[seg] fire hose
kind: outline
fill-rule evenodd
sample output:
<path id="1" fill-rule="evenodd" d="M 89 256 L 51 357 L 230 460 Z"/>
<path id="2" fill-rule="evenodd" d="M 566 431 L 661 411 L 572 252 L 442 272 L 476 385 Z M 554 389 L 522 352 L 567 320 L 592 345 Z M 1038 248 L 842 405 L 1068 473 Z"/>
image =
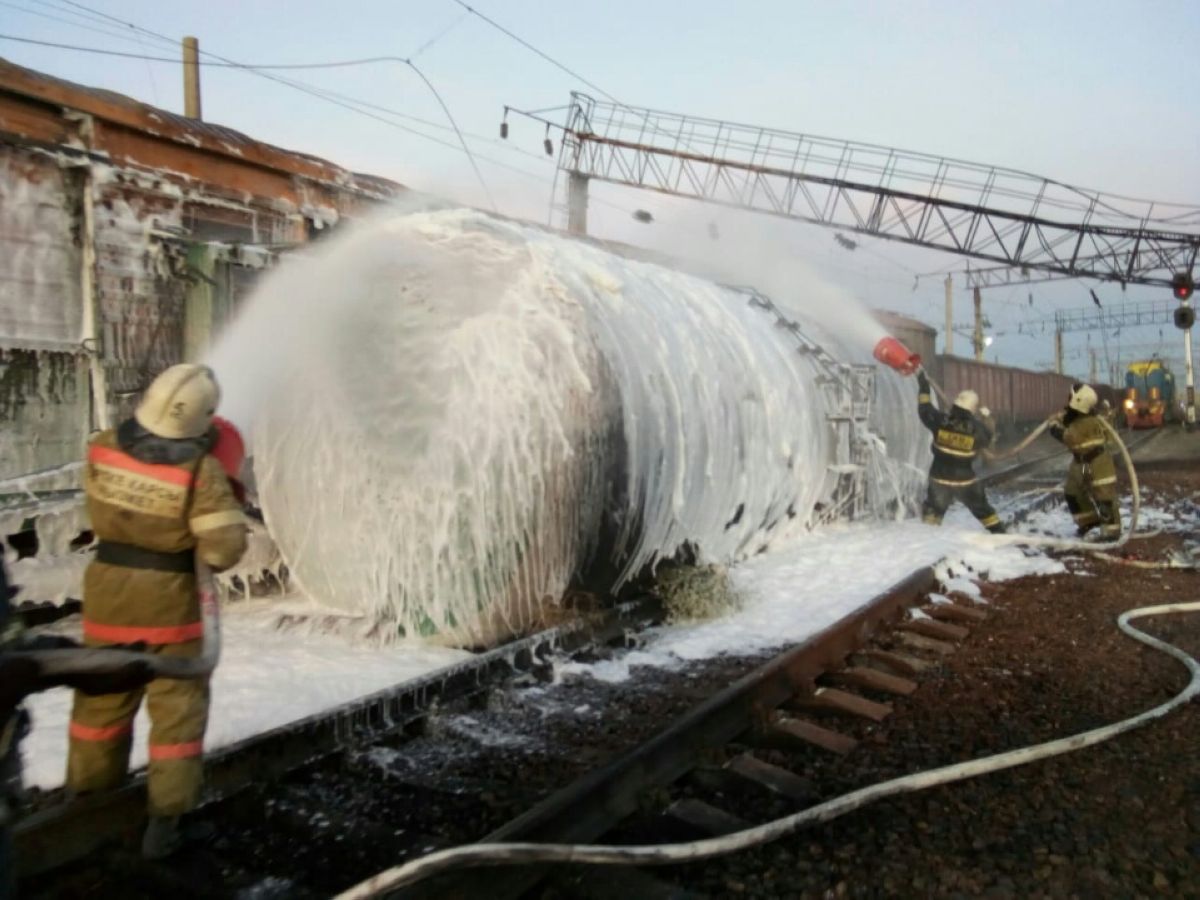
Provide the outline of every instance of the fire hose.
<path id="1" fill-rule="evenodd" d="M 1167 715 L 1200 693 L 1200 663 L 1187 653 L 1128 624 L 1134 619 L 1173 613 L 1200 611 L 1200 601 L 1138 608 L 1124 612 L 1117 620 L 1118 629 L 1136 641 L 1173 657 L 1186 667 L 1191 677 L 1186 687 L 1170 700 L 1137 715 L 1103 727 L 1048 742 L 897 778 L 865 787 L 769 823 L 715 838 L 683 843 L 633 846 L 518 843 L 477 844 L 441 850 L 378 874 L 338 895 L 337 900 L 362 900 L 451 869 L 490 865 L 559 862 L 625 865 L 650 865 L 688 862 L 723 855 L 767 843 L 811 825 L 826 822 L 884 798 L 911 793 L 1047 759 L 1099 744 Z M 1098 419 L 1118 448 L 1131 483 L 1132 507 L 1129 525 L 1117 541 L 1102 545 L 1112 550 L 1128 542 L 1136 528 L 1140 506 L 1140 492 L 1136 472 L 1126 445 L 1108 422 Z M 1037 545 L 1069 549 L 1094 550 L 1098 545 L 1085 541 L 1021 535 L 987 535 L 989 543 Z M 1049 418 L 1007 455 L 1018 453 L 1052 424 Z"/>
<path id="2" fill-rule="evenodd" d="M 132 663 L 145 664 L 155 677 L 178 679 L 198 679 L 206 677 L 213 672 L 219 660 L 221 649 L 219 606 L 212 569 L 197 559 L 196 566 L 196 585 L 203 627 L 202 649 L 198 656 L 189 658 L 168 656 L 132 650 L 99 647 L 29 650 L 13 649 L 8 655 L 33 659 L 38 665 L 42 676 L 112 673 Z"/>
<path id="3" fill-rule="evenodd" d="M 859 789 L 772 822 L 716 838 L 683 843 L 652 845 L 589 845 L 518 843 L 475 844 L 442 850 L 382 872 L 339 894 L 336 900 L 360 900 L 413 883 L 447 870 L 491 865 L 560 862 L 641 866 L 690 862 L 736 852 L 782 838 L 804 827 L 827 822 L 874 802 L 1036 762 L 1094 746 L 1166 716 L 1200 694 L 1200 664 L 1191 655 L 1130 625 L 1131 620 L 1168 614 L 1200 611 L 1200 601 L 1143 607 L 1126 611 L 1117 618 L 1118 628 L 1129 637 L 1180 662 L 1191 673 L 1189 683 L 1171 699 L 1137 715 L 1112 724 L 1051 741 L 896 778 Z"/>
<path id="4" fill-rule="evenodd" d="M 1118 540 L 1103 544 L 1104 550 L 1118 549 L 1134 538 L 1140 507 L 1140 492 L 1136 471 L 1126 446 L 1116 430 L 1101 416 L 1096 417 L 1111 440 L 1119 449 L 1131 486 L 1132 505 L 1129 526 L 1122 533 Z M 1109 553 L 1098 551 L 1096 542 L 1030 535 L 988 535 L 988 543 L 1036 546 L 1074 550 L 1088 550 L 1110 561 L 1121 559 Z M 990 460 L 1004 459 L 1018 454 L 1028 447 L 1055 421 L 1055 416 L 1047 418 L 1018 444 L 1007 450 L 996 453 L 985 452 Z M 916 370 L 924 374 L 932 387 L 944 402 L 949 402 L 943 389 L 929 377 L 923 366 L 918 365 Z M 1151 536 L 1143 533 L 1135 537 L 1140 538 Z"/>
<path id="5" fill-rule="evenodd" d="M 1013 447 L 1002 451 L 992 451 L 986 448 L 983 452 L 985 458 L 991 461 L 1003 460 L 1017 455 L 1029 447 L 1053 422 L 1053 417 L 1048 417 L 1019 443 Z M 943 389 L 929 374 L 924 366 L 918 366 L 917 370 L 924 375 L 935 392 L 945 404 L 951 405 L 951 402 Z"/>

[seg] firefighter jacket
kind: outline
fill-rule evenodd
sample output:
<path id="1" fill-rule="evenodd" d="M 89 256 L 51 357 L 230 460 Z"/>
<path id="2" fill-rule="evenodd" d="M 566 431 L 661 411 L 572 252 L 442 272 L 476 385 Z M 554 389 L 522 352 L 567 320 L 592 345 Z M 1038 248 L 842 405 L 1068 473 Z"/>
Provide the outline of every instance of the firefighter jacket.
<path id="1" fill-rule="evenodd" d="M 932 450 L 934 458 L 930 472 L 930 480 L 954 486 L 972 484 L 976 480 L 973 464 L 977 456 L 992 443 L 994 435 L 992 429 L 983 421 L 960 407 L 953 407 L 948 414 L 933 406 L 930 395 L 924 392 L 919 395 L 919 415 L 922 422 L 933 435 Z"/>
<path id="2" fill-rule="evenodd" d="M 1053 423 L 1049 428 L 1050 434 L 1066 445 L 1073 455 L 1076 462 L 1083 463 L 1093 462 L 1106 454 L 1107 433 L 1098 417 L 1094 414 L 1081 414 L 1069 409 L 1061 424 Z"/>
<path id="3" fill-rule="evenodd" d="M 194 573 L 195 556 L 219 572 L 237 562 L 247 546 L 243 513 L 217 460 L 207 453 L 207 441 L 168 441 L 149 434 L 130 419 L 117 430 L 103 431 L 90 442 L 84 479 L 87 506 L 94 534 L 99 541 L 96 560 L 89 565 L 84 580 L 84 639 L 90 644 L 141 642 L 158 646 L 182 643 L 200 638 L 203 632 Z"/>

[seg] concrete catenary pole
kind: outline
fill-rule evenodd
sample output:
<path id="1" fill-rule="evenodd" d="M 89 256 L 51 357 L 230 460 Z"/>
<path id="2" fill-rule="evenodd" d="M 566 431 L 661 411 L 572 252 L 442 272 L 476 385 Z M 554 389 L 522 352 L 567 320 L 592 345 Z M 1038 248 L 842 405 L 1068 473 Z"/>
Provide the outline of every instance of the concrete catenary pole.
<path id="1" fill-rule="evenodd" d="M 982 361 L 984 354 L 984 342 L 982 318 L 982 305 L 981 290 L 979 286 L 975 286 L 973 293 L 974 315 L 974 329 L 973 333 L 974 357 L 977 361 Z"/>
<path id="2" fill-rule="evenodd" d="M 184 115 L 198 120 L 202 118 L 201 103 L 199 61 L 198 39 L 191 36 L 183 37 L 182 45 L 184 84 Z"/>
<path id="3" fill-rule="evenodd" d="M 577 235 L 587 235 L 587 217 L 589 178 L 575 171 L 571 171 L 568 176 L 568 232 Z"/>
<path id="4" fill-rule="evenodd" d="M 1059 375 L 1064 374 L 1063 345 L 1063 333 L 1061 329 L 1056 328 L 1054 334 L 1054 348 L 1055 370 Z"/>
<path id="5" fill-rule="evenodd" d="M 944 283 L 945 293 L 945 324 L 944 353 L 947 355 L 953 355 L 953 338 L 954 334 L 953 313 L 953 284 L 951 275 L 947 275 Z"/>
<path id="6" fill-rule="evenodd" d="M 1096 348 L 1089 348 L 1090 357 L 1089 374 L 1089 383 L 1093 385 L 1097 383 L 1098 369 L 1098 352 Z"/>

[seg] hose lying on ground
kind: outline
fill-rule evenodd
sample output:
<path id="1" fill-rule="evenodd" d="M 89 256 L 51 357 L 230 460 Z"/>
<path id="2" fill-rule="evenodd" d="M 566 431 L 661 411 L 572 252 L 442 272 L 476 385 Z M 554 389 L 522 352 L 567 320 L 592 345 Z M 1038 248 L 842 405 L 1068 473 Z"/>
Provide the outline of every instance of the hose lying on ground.
<path id="1" fill-rule="evenodd" d="M 1132 619 L 1175 613 L 1200 611 L 1200 601 L 1144 607 L 1127 611 L 1116 620 L 1120 630 L 1130 637 L 1181 662 L 1191 675 L 1188 685 L 1170 700 L 1125 720 L 1060 739 L 897 778 L 859 789 L 769 823 L 719 837 L 684 843 L 639 846 L 508 843 L 470 845 L 439 851 L 376 875 L 338 895 L 337 900 L 358 900 L 412 883 L 446 870 L 490 865 L 559 862 L 629 865 L 651 865 L 689 862 L 722 855 L 773 841 L 807 826 L 826 822 L 876 801 L 1019 766 L 1093 746 L 1161 718 L 1200 694 L 1200 665 L 1191 655 L 1128 624 Z"/>
<path id="2" fill-rule="evenodd" d="M 43 676 L 110 673 L 134 662 L 145 663 L 157 677 L 177 679 L 195 679 L 207 677 L 213 672 L 219 660 L 221 649 L 219 610 L 213 572 L 204 563 L 196 561 L 196 584 L 203 626 L 202 648 L 199 656 L 187 658 L 103 647 L 36 650 L 13 650 L 11 655 L 28 657 L 36 661 Z"/>
<path id="3" fill-rule="evenodd" d="M 1200 570 L 1200 562 L 1194 558 L 1182 555 L 1172 556 L 1168 559 L 1155 561 L 1130 559 L 1099 551 L 1092 551 L 1092 555 L 1100 559 L 1113 563 L 1137 568 L 1150 569 Z"/>

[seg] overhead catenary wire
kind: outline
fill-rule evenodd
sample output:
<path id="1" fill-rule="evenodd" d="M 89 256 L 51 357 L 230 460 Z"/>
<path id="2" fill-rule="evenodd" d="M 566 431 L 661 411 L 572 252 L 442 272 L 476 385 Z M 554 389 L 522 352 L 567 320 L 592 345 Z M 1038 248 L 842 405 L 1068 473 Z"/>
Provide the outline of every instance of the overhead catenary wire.
<path id="1" fill-rule="evenodd" d="M 199 60 L 197 64 L 204 67 L 251 70 L 300 69 L 326 68 L 373 64 L 384 62 L 404 62 L 398 57 L 373 57 L 356 60 L 328 63 L 284 64 L 235 63 L 205 60 Z M 5 34 L 0 34 L 0 39 L 41 46 L 168 64 L 176 67 L 181 63 L 179 58 L 59 43 Z M 440 130 L 454 131 L 453 126 L 439 123 L 395 109 L 345 95 L 329 89 L 312 87 L 322 95 L 321 99 L 334 98 L 343 100 L 350 104 L 382 112 Z M 496 141 L 490 137 L 463 131 L 466 136 L 480 140 L 486 140 L 512 152 L 519 153 L 541 161 L 543 157 L 517 147 Z M 279 81 L 291 87 L 301 87 L 301 82 Z M 112 34 L 131 40 L 140 41 L 140 37 Z M 4 0 L 0 0 L 0 5 L 11 5 Z"/>
<path id="2" fill-rule="evenodd" d="M 33 9 L 5 0 L 0 0 L 0 5 L 26 14 L 106 36 L 133 43 L 138 43 L 138 38 L 132 33 L 115 31 L 109 26 L 91 24 L 91 20 L 83 21 L 65 18 L 48 12 Z M 61 12 L 67 15 L 78 15 L 68 10 L 62 10 L 57 7 L 48 7 L 55 12 Z M 29 43 L 34 39 L 24 39 Z"/>
<path id="3" fill-rule="evenodd" d="M 235 68 L 247 70 L 282 69 L 308 69 L 331 68 L 387 62 L 400 64 L 408 67 L 415 73 L 430 91 L 445 114 L 459 142 L 462 151 L 467 157 L 491 208 L 497 211 L 497 206 L 475 158 L 444 99 L 428 77 L 408 58 L 393 56 L 382 56 L 355 60 L 320 63 L 296 64 L 262 64 L 248 65 L 218 58 L 219 62 L 200 61 L 201 65 L 212 67 Z M 0 33 L 0 39 L 80 51 L 98 53 L 114 56 L 178 64 L 175 58 L 156 57 L 119 51 L 103 50 L 18 37 Z M 328 97 L 322 97 L 330 102 L 337 102 Z M 310 89 L 309 93 L 318 94 Z"/>
<path id="4" fill-rule="evenodd" d="M 203 49 L 200 54 L 214 59 L 200 59 L 199 64 L 204 67 L 241 70 L 254 74 L 426 140 L 467 155 L 494 209 L 495 204 L 487 187 L 484 183 L 476 160 L 550 184 L 552 179 L 470 150 L 466 143 L 466 137 L 496 145 L 506 150 L 543 162 L 544 157 L 515 146 L 497 141 L 490 137 L 460 130 L 456 122 L 444 125 L 388 107 L 270 73 L 277 70 L 329 69 L 391 62 L 408 65 L 429 88 L 448 117 L 452 121 L 448 108 L 428 78 L 408 59 L 395 56 L 380 56 L 338 61 L 303 63 L 242 63 L 226 59 Z M 47 41 L 0 33 L 0 39 L 41 46 L 179 66 L 179 58 Z M 437 129 L 454 132 L 459 141 L 457 145 L 376 114 L 371 111 L 378 111 Z M 126 22 L 132 30 L 169 42 L 169 37 Z M 597 203 L 628 213 L 629 209 L 597 197 Z M 419 52 L 431 46 L 440 36 L 436 36 L 418 48 Z M 128 36 L 101 32 L 126 39 L 137 40 Z M 443 36 L 450 29 L 444 29 L 439 35 Z"/>
<path id="5" fill-rule="evenodd" d="M 297 63 L 244 63 L 225 61 L 218 57 L 214 60 L 199 60 L 197 64 L 207 68 L 225 68 L 267 70 L 309 70 L 343 68 L 390 63 L 410 64 L 411 57 L 403 57 L 392 55 L 385 55 L 344 60 Z M 179 65 L 180 60 L 176 58 L 63 43 L 1 33 L 0 38 L 15 42 L 100 55 L 128 58 Z M 12 6 L 5 0 L 0 0 L 0 5 Z"/>
<path id="6" fill-rule="evenodd" d="M 468 14 L 473 15 L 535 54 L 561 71 L 615 103 L 622 105 L 616 98 L 597 84 L 591 81 L 516 34 L 488 16 L 461 0 L 451 0 L 464 9 Z"/>

